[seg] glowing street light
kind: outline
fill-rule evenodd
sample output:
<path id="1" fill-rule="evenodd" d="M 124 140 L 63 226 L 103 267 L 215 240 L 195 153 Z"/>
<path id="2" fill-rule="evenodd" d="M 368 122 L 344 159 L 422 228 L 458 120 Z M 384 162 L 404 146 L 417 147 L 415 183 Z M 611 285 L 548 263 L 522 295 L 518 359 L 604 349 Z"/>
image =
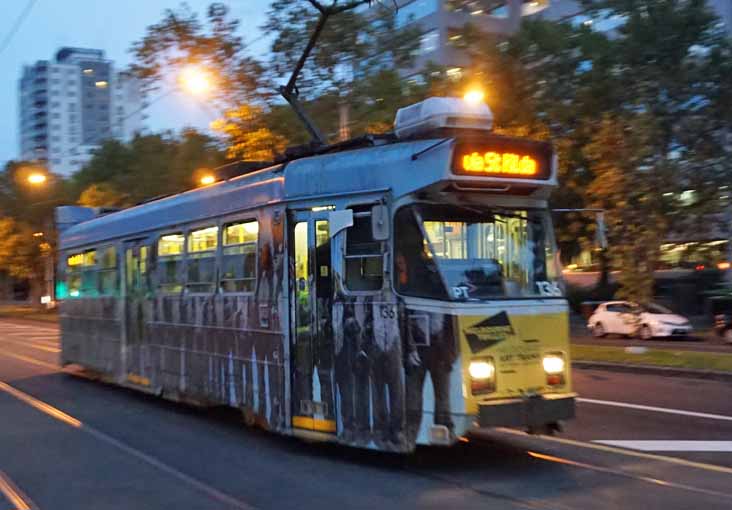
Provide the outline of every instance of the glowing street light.
<path id="1" fill-rule="evenodd" d="M 485 95 L 484 91 L 478 88 L 474 88 L 467 91 L 464 96 L 464 100 L 471 105 L 476 105 L 481 103 L 484 101 Z"/>
<path id="2" fill-rule="evenodd" d="M 216 181 L 215 177 L 212 175 L 208 174 L 201 177 L 199 183 L 204 186 L 210 185 L 215 183 Z"/>
<path id="3" fill-rule="evenodd" d="M 183 69 L 180 76 L 180 81 L 183 88 L 189 93 L 195 96 L 205 95 L 212 87 L 210 74 L 199 66 L 191 65 Z"/>
<path id="4" fill-rule="evenodd" d="M 37 172 L 35 172 L 30 174 L 27 178 L 28 183 L 29 183 L 33 185 L 40 185 L 44 184 L 47 180 L 47 176 L 45 174 Z"/>

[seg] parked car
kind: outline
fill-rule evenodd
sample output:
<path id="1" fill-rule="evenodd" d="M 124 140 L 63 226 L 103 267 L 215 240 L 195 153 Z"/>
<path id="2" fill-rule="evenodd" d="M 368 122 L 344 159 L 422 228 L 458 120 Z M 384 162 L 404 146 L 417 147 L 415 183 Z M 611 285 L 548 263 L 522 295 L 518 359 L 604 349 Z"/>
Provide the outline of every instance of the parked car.
<path id="1" fill-rule="evenodd" d="M 604 302 L 598 306 L 588 320 L 588 326 L 594 337 L 602 337 L 608 334 L 618 334 L 632 336 L 637 336 L 645 340 L 655 337 L 679 337 L 688 336 L 692 331 L 692 327 L 688 319 L 656 304 L 641 305 L 625 301 Z"/>
<path id="2" fill-rule="evenodd" d="M 722 337 L 726 342 L 732 344 L 732 315 L 728 314 L 719 314 L 715 316 L 715 330 L 718 336 Z"/>

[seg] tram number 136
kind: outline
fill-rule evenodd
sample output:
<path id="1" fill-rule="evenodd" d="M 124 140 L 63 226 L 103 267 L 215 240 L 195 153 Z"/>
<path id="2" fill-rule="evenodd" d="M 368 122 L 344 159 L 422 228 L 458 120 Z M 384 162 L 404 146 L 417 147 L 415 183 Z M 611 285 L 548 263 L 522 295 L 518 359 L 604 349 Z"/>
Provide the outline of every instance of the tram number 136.
<path id="1" fill-rule="evenodd" d="M 537 281 L 536 283 L 539 294 L 543 296 L 561 296 L 561 290 L 557 282 L 543 281 Z"/>

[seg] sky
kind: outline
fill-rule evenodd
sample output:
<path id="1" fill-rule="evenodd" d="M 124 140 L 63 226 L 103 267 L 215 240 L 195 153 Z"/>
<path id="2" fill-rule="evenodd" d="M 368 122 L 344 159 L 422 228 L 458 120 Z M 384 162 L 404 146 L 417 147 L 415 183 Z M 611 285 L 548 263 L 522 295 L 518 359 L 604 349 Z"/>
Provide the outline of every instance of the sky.
<path id="1" fill-rule="evenodd" d="M 102 49 L 118 70 L 125 67 L 131 62 L 130 45 L 144 36 L 147 26 L 160 21 L 164 9 L 180 7 L 182 0 L 36 0 L 29 14 L 0 57 L 0 147 L 0 168 L 7 160 L 17 158 L 19 152 L 18 129 L 18 82 L 24 64 L 31 64 L 39 60 L 51 60 L 60 47 L 67 46 Z M 173 93 L 151 105 L 147 110 L 146 128 L 153 131 L 191 126 L 204 130 L 217 114 L 211 108 Z M 264 21 L 269 0 L 223 0 L 230 8 L 232 15 L 241 21 L 241 32 L 245 41 L 252 41 L 260 35 L 259 27 Z M 0 41 L 5 39 L 29 0 L 0 0 L 2 15 L 0 19 Z M 187 4 L 202 16 L 212 0 L 186 0 Z M 267 54 L 266 41 L 261 41 L 251 46 L 252 53 Z M 164 89 L 154 94 L 148 100 L 155 100 L 156 95 L 166 93 Z"/>

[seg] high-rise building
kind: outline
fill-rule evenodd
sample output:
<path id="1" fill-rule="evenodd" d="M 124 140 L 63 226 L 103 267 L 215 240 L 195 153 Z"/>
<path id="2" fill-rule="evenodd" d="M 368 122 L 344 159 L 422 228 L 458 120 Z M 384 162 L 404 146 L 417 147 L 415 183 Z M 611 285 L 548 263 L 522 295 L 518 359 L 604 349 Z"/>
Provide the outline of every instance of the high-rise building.
<path id="1" fill-rule="evenodd" d="M 579 0 L 398 0 L 399 9 L 396 15 L 397 28 L 418 24 L 422 33 L 413 68 L 402 70 L 404 76 L 418 73 L 430 62 L 446 68 L 448 73 L 459 76 L 463 68 L 470 64 L 468 56 L 461 46 L 463 29 L 468 23 L 483 32 L 508 35 L 518 30 L 524 18 L 539 18 L 588 25 L 599 31 L 611 31 L 624 22 L 621 16 L 606 16 L 590 17 Z M 710 8 L 718 15 L 728 32 L 732 33 L 732 0 L 708 0 Z"/>
<path id="2" fill-rule="evenodd" d="M 39 161 L 47 165 L 51 171 L 63 175 L 69 175 L 82 167 L 91 157 L 95 149 L 108 139 L 128 140 L 143 127 L 143 99 L 138 81 L 128 73 L 115 71 L 112 62 L 106 59 L 102 50 L 75 48 L 62 48 L 56 53 L 54 61 L 38 61 L 33 65 L 25 66 L 19 83 L 20 113 L 20 156 L 22 160 Z"/>

